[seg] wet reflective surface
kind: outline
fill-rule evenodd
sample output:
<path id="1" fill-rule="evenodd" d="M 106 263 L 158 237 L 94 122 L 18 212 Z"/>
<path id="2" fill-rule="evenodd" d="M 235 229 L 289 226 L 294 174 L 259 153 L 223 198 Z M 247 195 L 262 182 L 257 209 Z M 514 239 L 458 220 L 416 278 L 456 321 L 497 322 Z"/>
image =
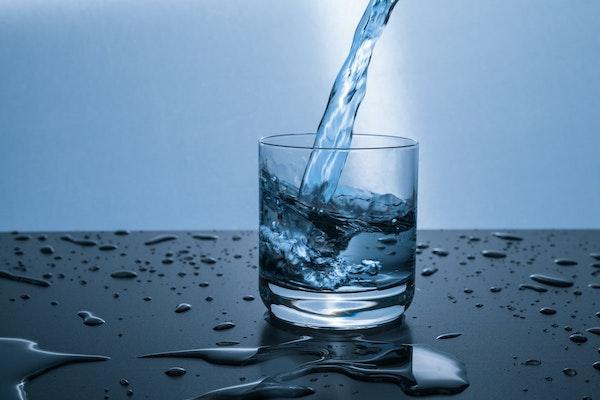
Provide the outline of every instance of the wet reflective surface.
<path id="1" fill-rule="evenodd" d="M 0 398 L 3 400 L 24 400 L 27 398 L 25 386 L 29 380 L 43 374 L 49 370 L 55 368 L 69 364 L 110 360 L 108 357 L 92 355 L 72 354 L 53 352 L 40 349 L 37 343 L 27 340 L 15 338 L 0 338 Z"/>
<path id="2" fill-rule="evenodd" d="M 314 399 L 403 399 L 420 375 L 420 389 L 426 388 L 422 373 L 414 365 L 446 365 L 444 386 L 453 398 L 595 398 L 600 391 L 600 352 L 600 311 L 599 290 L 589 286 L 600 282 L 593 255 L 600 253 L 600 233 L 596 231 L 528 231 L 506 232 L 523 240 L 508 239 L 485 231 L 419 231 L 418 271 L 435 267 L 435 274 L 417 277 L 415 299 L 402 324 L 350 334 L 317 334 L 270 323 L 257 294 L 257 235 L 252 232 L 117 232 L 68 233 L 52 234 L 28 233 L 0 234 L 0 271 L 49 282 L 51 286 L 41 286 L 21 280 L 0 279 L 0 337 L 27 339 L 40 344 L 39 348 L 66 353 L 97 354 L 111 357 L 111 361 L 61 366 L 40 375 L 26 384 L 27 399 L 124 399 L 131 398 L 154 399 L 233 398 L 242 391 L 259 392 L 258 398 L 282 393 Z M 0 347 L 2 382 L 15 382 L 28 374 L 6 359 L 6 351 Z M 536 274 L 572 282 L 572 287 L 562 287 L 529 277 Z M 155 358 L 137 358 L 145 354 L 204 349 L 201 357 L 192 351 Z M 83 309 L 107 322 L 86 327 Z M 481 251 L 493 249 L 507 255 L 502 258 L 487 258 Z M 131 271 L 138 275 L 122 279 L 110 276 L 117 271 Z M 576 265 L 558 265 L 557 258 L 575 261 Z M 179 313 L 173 310 L 185 303 L 192 307 Z M 41 252 L 41 246 L 52 246 L 53 253 Z M 434 255 L 433 249 L 443 249 L 447 256 Z M 435 391 L 439 391 L 440 375 L 435 375 Z M 260 353 L 257 348 L 278 349 Z M 374 369 L 388 371 L 373 376 Z M 543 307 L 557 312 L 544 314 Z M 2 384 L 3 389 L 15 386 Z"/>

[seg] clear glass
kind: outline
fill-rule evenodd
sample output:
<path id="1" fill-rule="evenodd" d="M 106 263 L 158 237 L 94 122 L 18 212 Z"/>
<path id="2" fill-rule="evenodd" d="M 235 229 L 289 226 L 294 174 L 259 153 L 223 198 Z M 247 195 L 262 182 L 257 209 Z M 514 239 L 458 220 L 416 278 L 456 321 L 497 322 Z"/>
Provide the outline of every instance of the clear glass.
<path id="1" fill-rule="evenodd" d="M 418 145 L 414 140 L 395 136 L 354 134 L 351 147 L 339 149 L 312 149 L 315 134 L 273 135 L 259 141 L 259 180 L 260 214 L 259 244 L 260 292 L 263 301 L 273 317 L 298 326 L 333 329 L 362 329 L 375 327 L 398 320 L 412 301 L 414 288 L 416 233 Z M 323 205 L 298 194 L 307 163 L 312 151 L 345 153 L 346 161 L 332 199 Z"/>

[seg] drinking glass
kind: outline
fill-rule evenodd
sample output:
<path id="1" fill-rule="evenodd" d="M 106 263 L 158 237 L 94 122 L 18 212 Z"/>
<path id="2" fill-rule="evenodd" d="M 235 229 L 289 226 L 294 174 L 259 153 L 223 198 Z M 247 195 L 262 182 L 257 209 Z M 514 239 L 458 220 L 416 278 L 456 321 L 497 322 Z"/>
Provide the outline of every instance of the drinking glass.
<path id="1" fill-rule="evenodd" d="M 286 134 L 266 137 L 259 140 L 259 192 L 260 200 L 259 257 L 259 287 L 262 300 L 274 318 L 299 326 L 328 329 L 362 329 L 376 327 L 398 320 L 412 301 L 414 293 L 418 151 L 418 143 L 411 139 L 390 135 L 354 134 L 349 148 L 313 148 L 315 134 Z M 345 159 L 338 182 L 327 181 L 335 190 L 330 198 L 325 201 L 301 190 L 304 174 L 313 153 Z"/>

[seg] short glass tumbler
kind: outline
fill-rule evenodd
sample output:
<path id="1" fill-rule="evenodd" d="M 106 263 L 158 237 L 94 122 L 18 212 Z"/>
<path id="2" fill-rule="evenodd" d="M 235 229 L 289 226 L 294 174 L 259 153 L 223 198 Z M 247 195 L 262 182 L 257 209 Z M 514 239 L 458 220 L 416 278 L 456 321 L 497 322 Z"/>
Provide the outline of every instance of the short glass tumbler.
<path id="1" fill-rule="evenodd" d="M 259 249 L 260 278 L 259 287 L 262 300 L 275 318 L 299 326 L 329 329 L 362 329 L 375 327 L 398 320 L 412 301 L 414 293 L 417 194 L 418 146 L 416 141 L 398 136 L 354 134 L 349 148 L 313 148 L 315 134 L 273 135 L 259 141 L 259 176 L 260 210 Z M 333 195 L 327 202 L 299 194 L 304 173 L 313 151 L 346 159 Z"/>

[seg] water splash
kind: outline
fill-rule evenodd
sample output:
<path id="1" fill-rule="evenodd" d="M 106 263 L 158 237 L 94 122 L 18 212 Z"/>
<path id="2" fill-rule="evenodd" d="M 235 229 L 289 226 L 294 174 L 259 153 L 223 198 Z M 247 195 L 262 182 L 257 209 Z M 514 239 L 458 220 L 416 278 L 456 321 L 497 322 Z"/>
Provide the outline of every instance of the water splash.
<path id="1" fill-rule="evenodd" d="M 306 354 L 324 357 L 330 352 L 326 349 L 318 348 L 302 344 L 311 342 L 312 338 L 305 336 L 295 340 L 274 345 L 245 348 L 212 348 L 185 350 L 150 354 L 138 357 L 141 358 L 161 358 L 165 357 L 186 358 L 197 358 L 213 364 L 236 366 L 242 366 L 255 364 L 279 357 L 295 354 Z"/>
<path id="2" fill-rule="evenodd" d="M 102 356 L 61 353 L 47 351 L 39 349 L 37 343 L 25 339 L 13 338 L 0 338 L 0 399 L 5 400 L 26 400 L 25 386 L 27 382 L 35 377 L 40 375 L 51 369 L 71 363 L 77 363 L 109 360 L 111 358 Z"/>
<path id="3" fill-rule="evenodd" d="M 396 384 L 405 393 L 409 395 L 452 394 L 461 392 L 469 386 L 464 364 L 447 354 L 436 351 L 426 346 L 367 340 L 360 338 L 350 338 L 332 345 L 330 342 L 305 336 L 296 340 L 273 345 L 249 348 L 216 348 L 196 349 L 144 355 L 140 358 L 169 357 L 199 358 L 213 364 L 236 366 L 246 366 L 289 355 L 313 355 L 316 359 L 300 365 L 290 371 L 275 374 L 254 382 L 222 388 L 199 396 L 194 399 L 254 399 L 278 397 L 292 398 L 305 396 L 314 393 L 315 389 L 305 386 L 298 386 L 291 383 L 295 379 L 315 373 L 339 373 L 356 380 L 371 382 L 386 382 Z"/>

